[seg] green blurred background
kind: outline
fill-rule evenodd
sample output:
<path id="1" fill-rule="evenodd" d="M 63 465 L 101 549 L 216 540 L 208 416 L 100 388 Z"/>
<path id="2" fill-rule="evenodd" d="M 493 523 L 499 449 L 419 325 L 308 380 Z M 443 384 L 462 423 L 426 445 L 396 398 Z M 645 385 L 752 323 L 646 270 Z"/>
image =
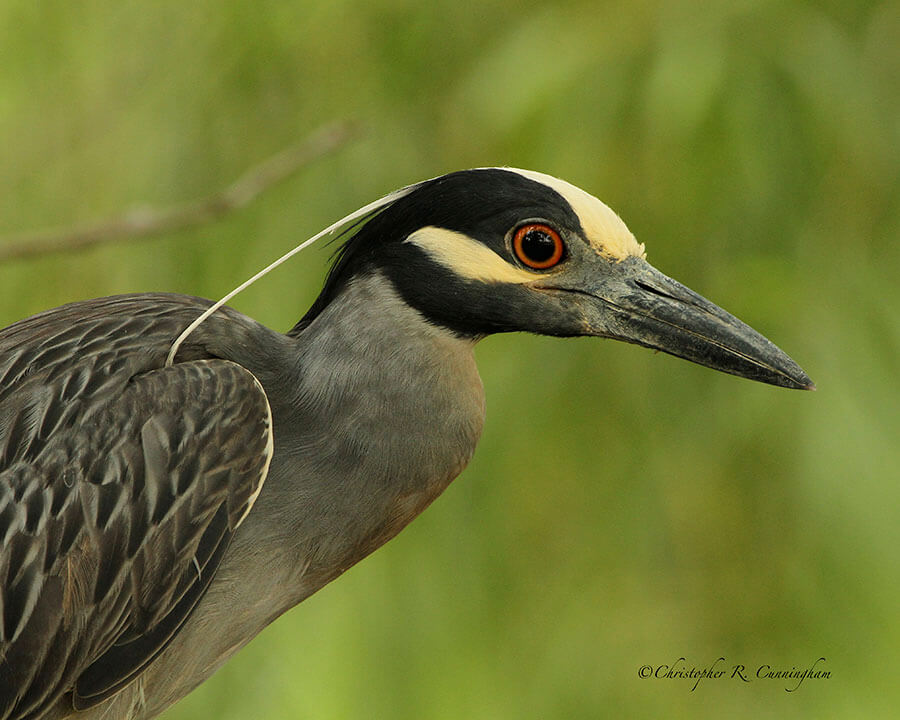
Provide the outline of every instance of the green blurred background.
<path id="1" fill-rule="evenodd" d="M 1 324 L 67 301 L 118 292 L 166 290 L 218 297 L 275 257 L 335 219 L 398 186 L 463 167 L 508 164 L 557 174 L 597 195 L 621 213 L 655 265 L 738 315 L 790 352 L 819 385 L 818 393 L 790 392 L 717 374 L 673 358 L 606 341 L 507 336 L 489 338 L 477 350 L 488 399 L 487 427 L 473 463 L 439 501 L 397 539 L 269 628 L 199 690 L 168 712 L 166 718 L 712 718 L 895 717 L 900 703 L 900 522 L 900 319 L 900 3 L 851 0 L 808 2 L 520 2 L 239 0 L 183 2 L 3 0 L 0 11 L 0 234 L 90 221 L 143 205 L 166 205 L 218 190 L 250 166 L 335 118 L 364 122 L 362 137 L 223 221 L 187 233 L 0 265 Z M 288 329 L 317 294 L 331 249 L 312 248 L 238 298 L 233 305 L 275 328 Z M 685 668 L 745 664 L 753 682 L 641 680 L 637 669 L 683 658 Z M 832 675 L 787 694 L 784 682 L 754 679 L 758 665 L 803 669 L 821 656 Z"/>

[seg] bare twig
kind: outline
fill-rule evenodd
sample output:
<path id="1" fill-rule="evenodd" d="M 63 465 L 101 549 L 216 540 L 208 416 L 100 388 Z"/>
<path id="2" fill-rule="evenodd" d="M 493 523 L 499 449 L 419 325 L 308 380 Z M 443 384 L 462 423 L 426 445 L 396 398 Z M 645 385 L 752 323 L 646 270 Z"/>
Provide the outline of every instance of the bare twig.
<path id="1" fill-rule="evenodd" d="M 138 208 L 114 218 L 78 227 L 58 228 L 12 235 L 0 238 L 0 262 L 57 252 L 80 250 L 104 243 L 133 240 L 159 234 L 186 229 L 216 220 L 229 213 L 246 206 L 271 187 L 288 178 L 313 161 L 343 146 L 357 133 L 358 127 L 348 121 L 326 125 L 295 146 L 285 149 L 250 169 L 226 188 L 201 199 L 162 208 Z"/>

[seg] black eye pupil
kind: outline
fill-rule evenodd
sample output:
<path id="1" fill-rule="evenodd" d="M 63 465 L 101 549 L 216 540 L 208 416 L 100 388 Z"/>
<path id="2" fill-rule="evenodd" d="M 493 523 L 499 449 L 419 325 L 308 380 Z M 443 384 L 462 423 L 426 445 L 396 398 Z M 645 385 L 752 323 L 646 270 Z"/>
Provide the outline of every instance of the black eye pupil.
<path id="1" fill-rule="evenodd" d="M 538 229 L 534 229 L 527 232 L 522 238 L 521 243 L 522 253 L 531 260 L 537 263 L 542 263 L 548 261 L 554 254 L 556 250 L 556 244 L 554 239 L 547 233 Z"/>

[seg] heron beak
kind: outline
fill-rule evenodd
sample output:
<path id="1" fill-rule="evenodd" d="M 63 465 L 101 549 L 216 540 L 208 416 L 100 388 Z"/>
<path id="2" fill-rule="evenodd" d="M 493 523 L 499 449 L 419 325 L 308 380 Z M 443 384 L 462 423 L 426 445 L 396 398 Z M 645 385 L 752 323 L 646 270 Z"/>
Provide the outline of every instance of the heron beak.
<path id="1" fill-rule="evenodd" d="M 721 308 L 657 270 L 640 257 L 630 257 L 611 266 L 609 272 L 582 278 L 579 286 L 569 288 L 593 299 L 585 304 L 589 334 L 612 338 L 659 350 L 723 372 L 787 388 L 814 390 L 815 386 L 805 372 L 785 353 L 766 338 Z"/>

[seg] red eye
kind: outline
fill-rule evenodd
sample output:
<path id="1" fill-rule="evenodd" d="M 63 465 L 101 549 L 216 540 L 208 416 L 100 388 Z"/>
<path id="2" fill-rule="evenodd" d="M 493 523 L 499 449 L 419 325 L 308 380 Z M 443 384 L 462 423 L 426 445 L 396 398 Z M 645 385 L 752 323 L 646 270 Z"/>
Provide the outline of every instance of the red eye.
<path id="1" fill-rule="evenodd" d="M 558 232 L 547 225 L 537 223 L 524 225 L 516 230 L 513 240 L 513 249 L 517 257 L 522 263 L 531 268 L 542 270 L 553 267 L 563 259 L 565 248 Z"/>

